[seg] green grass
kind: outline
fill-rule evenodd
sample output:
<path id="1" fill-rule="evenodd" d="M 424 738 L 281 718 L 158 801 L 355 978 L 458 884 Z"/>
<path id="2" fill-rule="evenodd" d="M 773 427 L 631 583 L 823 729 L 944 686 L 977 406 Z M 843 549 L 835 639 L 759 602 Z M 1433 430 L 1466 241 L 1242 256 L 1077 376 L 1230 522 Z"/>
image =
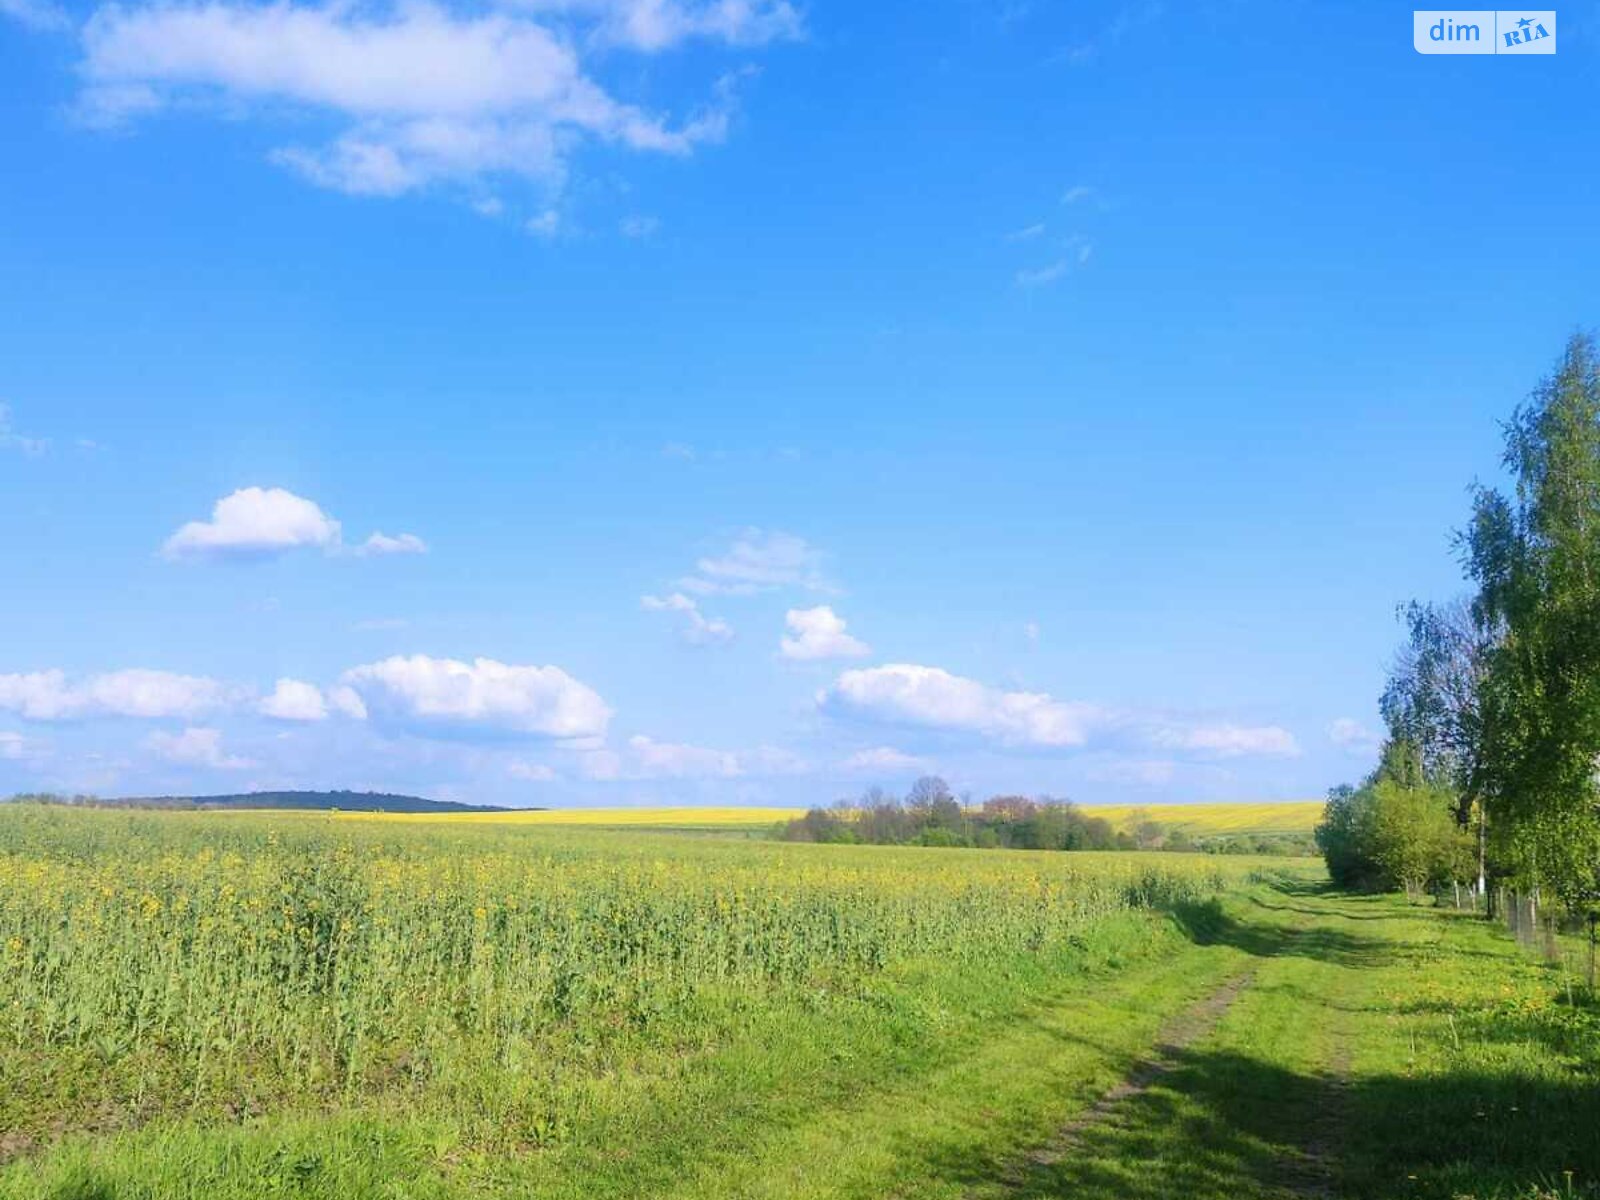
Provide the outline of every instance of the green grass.
<path id="1" fill-rule="evenodd" d="M 1301 1196 L 1500 1200 L 1600 1194 L 1600 1010 L 1558 973 L 1473 916 L 1327 892 L 1304 874 L 1251 883 L 1244 865 L 1225 879 L 1139 903 L 1109 903 L 1065 925 L 1027 915 L 1050 871 L 1196 863 L 1195 856 L 1083 856 L 755 845 L 589 832 L 449 833 L 388 828 L 345 845 L 383 880 L 410 848 L 432 854 L 428 887 L 394 911 L 423 950 L 458 920 L 477 930 L 481 880 L 575 897 L 598 887 L 606 920 L 676 920 L 675 896 L 708 889 L 770 914 L 764 938 L 783 928 L 822 938 L 817 911 L 867 923 L 883 952 L 873 961 L 829 957 L 696 979 L 692 987 L 614 989 L 512 1036 L 460 1009 L 419 1070 L 402 1053 L 419 1025 L 401 1020 L 394 1043 L 378 1038 L 388 1070 L 312 1083 L 294 1074 L 322 1048 L 321 1034 L 283 1060 L 244 1039 L 231 1066 L 213 1078 L 185 1047 L 183 1022 L 137 1046 L 117 1039 L 116 1009 L 95 1005 L 92 1035 L 67 1024 L 72 988 L 93 982 L 57 955 L 55 1037 L 13 1036 L 0 1050 L 0 1193 L 21 1200 L 194 1200 L 218 1198 L 632 1198 L 786 1200 L 861 1197 L 1245 1200 Z M 185 876 L 197 847 L 159 818 L 113 827 L 91 823 L 6 830 L 15 889 L 38 880 L 18 865 L 51 862 L 52 880 L 107 885 L 106 861 L 132 872 L 136 899 L 150 862 Z M 322 847 L 323 825 L 275 824 L 253 860 L 264 887 Z M 657 961 L 617 949 L 656 946 L 639 927 L 589 962 L 591 970 L 638 971 Z M 0 898 L 10 916 L 61 902 L 39 888 Z M 663 928 L 664 945 L 695 945 L 714 903 L 693 921 Z M 298 1020 L 341 993 L 288 990 Z M 58 936 L 92 937 L 72 906 Z M 660 891 L 617 909 L 619 887 Z M 995 941 L 980 953 L 956 942 L 982 933 Z M 164 971 L 202 970 L 181 957 L 159 960 Z M 254 824 L 230 822 L 237 854 Z"/>

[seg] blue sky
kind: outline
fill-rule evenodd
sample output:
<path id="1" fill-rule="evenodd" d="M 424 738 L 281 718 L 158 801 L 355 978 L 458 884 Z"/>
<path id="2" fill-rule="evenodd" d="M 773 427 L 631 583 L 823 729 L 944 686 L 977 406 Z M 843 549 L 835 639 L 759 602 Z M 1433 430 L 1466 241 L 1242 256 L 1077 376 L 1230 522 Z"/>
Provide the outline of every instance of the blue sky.
<path id="1" fill-rule="evenodd" d="M 1568 332 L 1594 325 L 1598 5 L 1562 9 L 1555 57 L 1419 57 L 1408 10 L 1385 4 L 796 4 L 765 0 L 521 0 L 455 5 L 0 0 L 0 83 L 8 150 L 0 201 L 0 538 L 0 791 L 49 786 L 114 794 L 343 786 L 514 804 L 805 803 L 938 771 L 960 788 L 1146 802 L 1310 797 L 1367 769 L 1397 602 L 1460 590 L 1449 541 L 1472 479 L 1497 475 L 1498 424 L 1552 362 Z"/>

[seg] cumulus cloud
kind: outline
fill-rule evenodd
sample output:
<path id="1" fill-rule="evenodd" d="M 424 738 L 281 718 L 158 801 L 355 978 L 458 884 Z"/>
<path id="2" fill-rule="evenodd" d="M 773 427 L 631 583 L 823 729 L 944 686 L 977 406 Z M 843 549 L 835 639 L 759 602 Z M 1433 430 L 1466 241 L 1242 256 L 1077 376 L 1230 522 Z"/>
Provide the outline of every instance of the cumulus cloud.
<path id="1" fill-rule="evenodd" d="M 301 722 L 318 722 L 326 719 L 329 715 L 327 702 L 321 690 L 313 684 L 289 678 L 280 678 L 276 683 L 274 691 L 260 702 L 259 710 L 263 715 L 279 720 Z"/>
<path id="2" fill-rule="evenodd" d="M 336 711 L 352 719 L 361 720 L 367 719 L 368 713 L 365 705 L 359 693 L 349 685 L 341 684 L 330 689 L 327 694 L 328 703 Z"/>
<path id="3" fill-rule="evenodd" d="M 1300 747 L 1291 733 L 1278 726 L 1245 726 L 1224 723 L 1174 727 L 1155 730 L 1151 738 L 1153 744 L 1167 749 L 1186 751 L 1217 758 L 1256 757 L 1292 757 L 1300 755 Z"/>
<path id="4" fill-rule="evenodd" d="M 862 657 L 871 653 L 869 645 L 846 632 L 846 622 L 828 606 L 792 610 L 787 611 L 785 621 L 791 635 L 780 639 L 780 652 L 783 657 L 798 660 L 813 660 L 835 658 Z"/>
<path id="5" fill-rule="evenodd" d="M 419 655 L 395 656 L 346 671 L 340 681 L 355 693 L 365 710 L 377 718 L 444 729 L 508 733 L 562 739 L 603 737 L 613 712 L 596 692 L 555 666 L 512 665 L 481 657 L 469 662 Z"/>
<path id="6" fill-rule="evenodd" d="M 244 487 L 215 502 L 211 520 L 186 523 L 166 541 L 163 554 L 172 559 L 268 558 L 299 547 L 335 548 L 340 542 L 340 525 L 313 502 L 281 488 Z"/>
<path id="7" fill-rule="evenodd" d="M 0 675 L 0 710 L 12 711 L 29 720 L 52 721 L 107 716 L 146 718 L 191 718 L 228 706 L 230 690 L 214 679 L 154 670 L 130 669 L 70 680 L 62 670 Z"/>
<path id="8" fill-rule="evenodd" d="M 421 538 L 413 534 L 405 533 L 392 537 L 379 531 L 372 534 L 353 552 L 359 556 L 378 556 L 404 554 L 426 554 L 429 548 Z"/>
<path id="9" fill-rule="evenodd" d="M 679 591 L 665 596 L 641 596 L 641 608 L 647 611 L 680 613 L 683 617 L 679 635 L 691 645 L 709 645 L 726 644 L 734 639 L 734 629 L 722 618 L 708 618 L 700 610 L 696 601 Z"/>
<path id="10" fill-rule="evenodd" d="M 894 664 L 845 672 L 817 697 L 820 708 L 840 716 L 975 734 L 1006 745 L 1067 748 L 1085 743 L 1090 728 L 1102 713 L 1092 705 L 1060 701 L 1044 693 L 1002 691 L 934 667 L 911 664 Z"/>
<path id="11" fill-rule="evenodd" d="M 330 555 L 343 549 L 341 524 L 312 501 L 281 488 L 248 487 L 239 489 L 215 502 L 210 520 L 186 523 L 163 544 L 165 558 L 182 561 L 256 561 L 275 557 L 299 548 L 319 548 Z M 426 552 L 428 546 L 414 534 L 387 535 L 377 531 L 351 552 L 359 556 Z"/>
<path id="12" fill-rule="evenodd" d="M 512 176 L 558 187 L 572 145 L 591 140 L 639 151 L 679 155 L 725 135 L 731 98 L 728 84 L 719 84 L 701 109 L 675 121 L 615 98 L 589 74 L 584 58 L 589 46 L 607 45 L 654 53 L 691 39 L 750 45 L 799 34 L 799 15 L 783 0 L 716 0 L 702 5 L 659 0 L 532 0 L 519 11 L 458 12 L 428 1 L 374 6 L 280 2 L 266 5 L 216 0 L 208 3 L 104 5 L 83 27 L 82 109 L 91 120 L 121 123 L 165 108 L 206 108 L 235 117 L 322 116 L 336 127 L 329 142 L 280 146 L 271 157 L 315 184 L 354 194 L 392 197 L 445 181 L 472 186 L 486 176 Z M 532 18 L 541 9 L 565 28 Z"/>
<path id="13" fill-rule="evenodd" d="M 145 746 L 166 760 L 176 765 L 228 770 L 247 769 L 256 765 L 252 760 L 225 753 L 222 744 L 222 735 L 217 729 L 190 727 L 175 735 L 164 732 L 153 732 L 145 741 Z"/>
<path id="14" fill-rule="evenodd" d="M 840 764 L 847 771 L 873 772 L 877 771 L 894 772 L 924 771 L 929 765 L 926 759 L 889 747 L 882 746 L 858 751 L 849 756 Z"/>
<path id="15" fill-rule="evenodd" d="M 793 534 L 752 528 L 743 532 L 722 555 L 699 558 L 695 574 L 679 582 L 681 589 L 699 594 L 750 594 L 787 587 L 794 587 L 815 591 L 833 590 L 822 572 L 822 555 L 804 539 Z"/>

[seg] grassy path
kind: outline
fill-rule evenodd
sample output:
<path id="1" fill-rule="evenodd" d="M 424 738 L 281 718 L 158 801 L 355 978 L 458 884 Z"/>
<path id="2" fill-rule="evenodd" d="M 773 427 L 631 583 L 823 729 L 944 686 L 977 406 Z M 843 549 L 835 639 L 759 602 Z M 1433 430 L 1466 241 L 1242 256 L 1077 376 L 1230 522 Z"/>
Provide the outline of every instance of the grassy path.
<path id="1" fill-rule="evenodd" d="M 1033 1160 L 1020 1179 L 995 1181 L 977 1196 L 1090 1200 L 1270 1200 L 1309 1197 L 1529 1198 L 1600 1196 L 1600 1009 L 1563 1002 L 1562 984 L 1548 967 L 1527 960 L 1496 930 L 1467 916 L 1408 908 L 1392 898 L 1331 898 L 1309 889 L 1259 896 L 1218 934 L 1258 959 L 1253 978 L 1205 1036 L 1167 1052 L 1163 1070 L 1145 1086 L 1128 1089 L 1072 1136 L 1069 1152 Z"/>
<path id="2" fill-rule="evenodd" d="M 1600 1200 L 1600 1008 L 1484 921 L 1407 905 L 1393 898 L 1351 898 L 1288 882 L 1175 914 L 1138 956 L 1121 958 L 1114 937 L 1021 1007 L 981 1008 L 1000 994 L 990 982 L 963 977 L 962 990 L 938 992 L 909 977 L 891 994 L 930 1005 L 897 1050 L 890 1025 L 851 1035 L 825 1019 L 776 1026 L 656 1084 L 618 1074 L 615 1086 L 648 1090 L 588 1120 L 560 1153 L 457 1155 L 449 1138 L 417 1118 L 386 1110 L 217 1130 L 184 1125 L 148 1130 L 14 1174 L 0 1169 L 0 1196 L 44 1200 L 159 1200 L 266 1196 L 401 1200 L 661 1198 L 665 1200 L 1171 1200 L 1379 1200 Z"/>
<path id="3" fill-rule="evenodd" d="M 1563 981 L 1549 967 L 1526 958 L 1500 931 L 1469 916 L 1407 906 L 1394 898 L 1352 898 L 1289 884 L 1192 916 L 1193 953 L 1129 972 L 1090 996 L 1075 993 L 1022 1028 L 1005 1031 L 970 1061 L 900 1092 L 887 1090 L 773 1137 L 760 1151 L 720 1163 L 671 1194 L 680 1197 L 962 1197 L 966 1200 L 1272 1200 L 1414 1197 L 1424 1200 L 1526 1200 L 1600 1196 L 1600 1007 L 1566 1000 Z"/>

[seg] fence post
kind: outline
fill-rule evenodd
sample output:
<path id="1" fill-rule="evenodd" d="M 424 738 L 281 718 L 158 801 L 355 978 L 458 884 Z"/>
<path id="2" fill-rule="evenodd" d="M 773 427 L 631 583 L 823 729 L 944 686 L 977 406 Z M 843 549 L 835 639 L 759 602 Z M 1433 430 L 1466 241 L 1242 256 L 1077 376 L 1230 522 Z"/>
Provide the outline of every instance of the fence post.
<path id="1" fill-rule="evenodd" d="M 1588 915 L 1589 943 L 1588 976 L 1588 984 L 1591 994 L 1596 990 L 1596 956 L 1597 922 L 1600 922 L 1600 914 L 1592 910 Z"/>

